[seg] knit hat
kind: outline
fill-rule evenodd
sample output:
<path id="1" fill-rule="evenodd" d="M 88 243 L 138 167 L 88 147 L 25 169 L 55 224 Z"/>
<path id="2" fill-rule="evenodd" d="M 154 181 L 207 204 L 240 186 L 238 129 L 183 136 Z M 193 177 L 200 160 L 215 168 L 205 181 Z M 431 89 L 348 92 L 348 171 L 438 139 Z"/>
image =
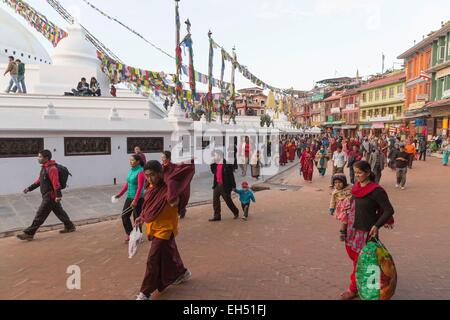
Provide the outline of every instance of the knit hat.
<path id="1" fill-rule="evenodd" d="M 245 180 L 243 183 L 242 181 L 242 188 L 248 188 L 248 184 Z"/>
<path id="2" fill-rule="evenodd" d="M 347 180 L 345 174 L 336 174 L 332 177 L 332 181 L 333 187 L 336 180 L 341 181 L 344 185 L 345 188 L 348 185 Z"/>

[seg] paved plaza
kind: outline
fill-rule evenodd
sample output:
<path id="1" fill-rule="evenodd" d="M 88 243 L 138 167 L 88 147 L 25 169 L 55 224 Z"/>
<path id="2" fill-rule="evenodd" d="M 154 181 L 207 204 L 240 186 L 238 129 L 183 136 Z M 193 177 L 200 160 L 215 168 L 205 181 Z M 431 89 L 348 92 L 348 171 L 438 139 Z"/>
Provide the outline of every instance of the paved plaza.
<path id="1" fill-rule="evenodd" d="M 340 292 L 347 288 L 352 267 L 339 236 L 339 223 L 327 213 L 329 201 L 329 175 L 321 179 L 315 171 L 312 185 L 304 183 L 295 167 L 272 180 L 273 189 L 256 193 L 257 203 L 251 207 L 249 221 L 233 220 L 231 212 L 223 205 L 222 222 L 207 222 L 212 215 L 212 204 L 190 207 L 187 216 L 181 223 L 177 241 L 182 258 L 193 275 L 191 281 L 176 287 L 169 287 L 164 293 L 155 295 L 154 299 L 338 299 Z M 128 258 L 127 246 L 123 242 L 123 228 L 120 220 L 111 220 L 79 227 L 76 233 L 61 235 L 56 231 L 38 233 L 33 242 L 21 242 L 14 237 L 0 238 L 0 284 L 0 299 L 133 299 L 138 292 L 145 270 L 145 264 L 150 244 L 146 241 L 132 260 Z M 431 158 L 425 162 L 415 162 L 413 169 L 408 172 L 407 188 L 403 191 L 395 188 L 395 173 L 386 168 L 380 183 L 387 191 L 396 211 L 394 231 L 381 230 L 380 237 L 394 257 L 398 274 L 398 286 L 394 299 L 450 299 L 450 253 L 448 245 L 450 241 L 449 192 L 450 170 L 440 164 L 439 159 Z M 81 268 L 81 290 L 70 290 L 66 288 L 67 267 L 76 264 Z M 110 192 L 105 192 L 105 198 L 110 196 Z"/>

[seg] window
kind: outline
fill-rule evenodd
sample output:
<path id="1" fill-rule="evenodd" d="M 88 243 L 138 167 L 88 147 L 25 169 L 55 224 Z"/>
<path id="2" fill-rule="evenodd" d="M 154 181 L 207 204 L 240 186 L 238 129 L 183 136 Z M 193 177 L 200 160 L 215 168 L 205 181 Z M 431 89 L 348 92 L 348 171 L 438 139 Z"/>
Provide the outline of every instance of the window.
<path id="1" fill-rule="evenodd" d="M 393 98 L 394 96 L 394 87 L 390 87 L 389 90 L 389 98 Z"/>
<path id="2" fill-rule="evenodd" d="M 384 101 L 387 97 L 387 89 L 383 89 L 382 92 L 382 98 Z"/>
<path id="3" fill-rule="evenodd" d="M 410 79 L 414 76 L 412 76 L 413 67 L 412 62 L 411 60 L 408 64 L 408 76 L 409 74 L 408 78 Z"/>
<path id="4" fill-rule="evenodd" d="M 378 101 L 379 99 L 379 95 L 380 97 L 379 92 L 380 94 L 379 90 L 376 90 L 375 93 L 375 101 Z"/>
<path id="5" fill-rule="evenodd" d="M 365 119 L 366 117 L 366 111 L 362 111 L 362 119 Z"/>
<path id="6" fill-rule="evenodd" d="M 100 155 L 111 155 L 111 137 L 64 137 L 64 148 L 65 156 L 77 156 Z"/>
<path id="7" fill-rule="evenodd" d="M 373 116 L 373 110 L 369 110 L 368 112 L 368 116 L 371 117 Z"/>
<path id="8" fill-rule="evenodd" d="M 37 157 L 39 151 L 44 149 L 44 138 L 0 138 L 0 158 L 8 158 L 31 157 Z"/>
<path id="9" fill-rule="evenodd" d="M 139 146 L 142 152 L 145 153 L 155 153 L 162 152 L 164 149 L 164 138 L 162 137 L 128 137 L 127 140 L 127 153 L 130 154 L 134 153 L 134 147 Z"/>
<path id="10" fill-rule="evenodd" d="M 439 46 L 438 51 L 438 60 L 440 61 L 445 59 L 445 48 L 446 50 L 445 46 Z"/>
<path id="11" fill-rule="evenodd" d="M 368 101 L 366 100 L 367 96 L 366 98 L 366 94 L 365 92 L 362 96 L 363 102 L 364 102 Z"/>
<path id="12" fill-rule="evenodd" d="M 403 85 L 398 85 L 397 88 L 397 92 L 398 94 L 403 93 Z"/>
<path id="13" fill-rule="evenodd" d="M 358 118 L 359 114 L 358 113 L 354 113 L 354 119 L 353 123 L 356 123 L 354 124 L 358 123 Z"/>
<path id="14" fill-rule="evenodd" d="M 372 102 L 373 98 L 373 92 L 371 92 L 373 91 L 369 92 L 369 102 Z"/>
<path id="15" fill-rule="evenodd" d="M 388 112 L 389 114 L 390 115 L 394 113 L 394 107 L 390 107 Z"/>
<path id="16" fill-rule="evenodd" d="M 381 113 L 382 117 L 384 117 L 386 116 L 386 108 L 383 108 L 382 111 L 382 115 Z"/>
<path id="17" fill-rule="evenodd" d="M 375 117 L 379 116 L 380 109 L 375 109 L 374 117 L 375 115 Z"/>
<path id="18" fill-rule="evenodd" d="M 396 115 L 397 117 L 401 117 L 402 113 L 402 108 L 401 106 L 397 106 L 396 111 Z"/>

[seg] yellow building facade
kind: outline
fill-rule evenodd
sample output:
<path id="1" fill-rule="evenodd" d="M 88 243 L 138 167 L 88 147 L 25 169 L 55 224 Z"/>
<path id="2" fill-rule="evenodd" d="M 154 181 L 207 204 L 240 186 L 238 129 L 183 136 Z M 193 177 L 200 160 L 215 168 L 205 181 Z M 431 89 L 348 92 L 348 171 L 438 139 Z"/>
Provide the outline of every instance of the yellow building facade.
<path id="1" fill-rule="evenodd" d="M 360 129 L 366 131 L 372 130 L 373 133 L 380 133 L 397 132 L 401 129 L 404 117 L 405 105 L 405 82 L 406 78 L 404 72 L 399 72 L 369 83 L 363 86 L 359 89 L 360 95 Z"/>

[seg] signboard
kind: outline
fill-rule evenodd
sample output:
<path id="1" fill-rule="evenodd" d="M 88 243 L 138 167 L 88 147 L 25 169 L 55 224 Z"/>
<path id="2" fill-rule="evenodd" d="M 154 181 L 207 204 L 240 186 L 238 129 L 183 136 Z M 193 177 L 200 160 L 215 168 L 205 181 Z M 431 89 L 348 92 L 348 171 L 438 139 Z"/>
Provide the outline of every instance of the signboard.
<path id="1" fill-rule="evenodd" d="M 422 101 L 418 102 L 409 104 L 408 109 L 409 110 L 413 110 L 422 108 L 425 104 L 425 101 Z"/>
<path id="2" fill-rule="evenodd" d="M 382 122 L 376 122 L 372 124 L 372 129 L 384 129 L 384 123 Z"/>
<path id="3" fill-rule="evenodd" d="M 355 108 L 355 104 L 347 104 L 345 108 L 347 110 L 354 110 Z"/>
<path id="4" fill-rule="evenodd" d="M 393 121 L 393 115 L 391 114 L 392 115 L 383 116 L 373 117 L 369 117 L 368 120 L 370 122 L 378 122 Z"/>
<path id="5" fill-rule="evenodd" d="M 428 101 L 429 99 L 429 95 L 427 94 L 417 94 L 416 97 L 416 101 Z"/>
<path id="6" fill-rule="evenodd" d="M 436 73 L 436 79 L 438 79 L 446 76 L 450 74 L 450 67 L 446 67 L 448 68 L 445 68 L 441 70 Z"/>
<path id="7" fill-rule="evenodd" d="M 336 114 L 340 113 L 340 108 L 338 107 L 333 107 L 335 108 L 331 108 L 331 112 L 332 114 Z"/>
<path id="8" fill-rule="evenodd" d="M 450 98 L 450 90 L 447 90 L 443 92 L 443 94 L 442 98 L 445 99 Z"/>
<path id="9" fill-rule="evenodd" d="M 324 99 L 324 93 L 316 93 L 318 94 L 314 94 L 312 97 L 312 102 L 315 102 L 320 101 Z"/>

